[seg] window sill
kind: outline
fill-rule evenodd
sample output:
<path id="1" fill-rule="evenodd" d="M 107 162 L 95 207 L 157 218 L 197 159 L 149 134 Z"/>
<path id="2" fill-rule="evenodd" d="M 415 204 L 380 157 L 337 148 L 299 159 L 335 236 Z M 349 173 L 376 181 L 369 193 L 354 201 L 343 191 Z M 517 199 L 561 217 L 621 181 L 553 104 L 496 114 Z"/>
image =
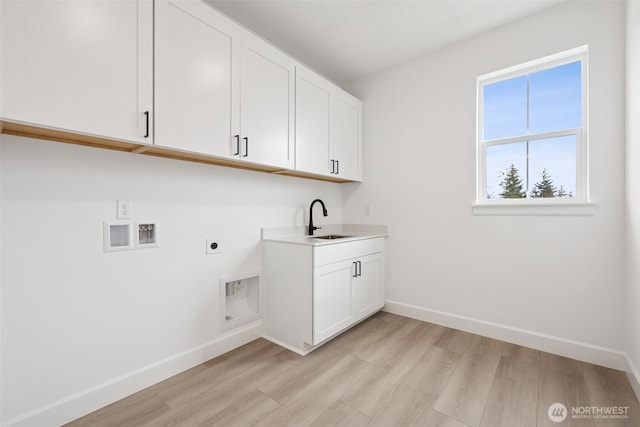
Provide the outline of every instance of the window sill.
<path id="1" fill-rule="evenodd" d="M 597 209 L 596 205 L 592 203 L 580 202 L 573 202 L 569 203 L 541 203 L 537 204 L 523 203 L 508 203 L 474 204 L 472 208 L 473 215 L 486 215 L 525 216 L 589 216 L 594 215 Z"/>

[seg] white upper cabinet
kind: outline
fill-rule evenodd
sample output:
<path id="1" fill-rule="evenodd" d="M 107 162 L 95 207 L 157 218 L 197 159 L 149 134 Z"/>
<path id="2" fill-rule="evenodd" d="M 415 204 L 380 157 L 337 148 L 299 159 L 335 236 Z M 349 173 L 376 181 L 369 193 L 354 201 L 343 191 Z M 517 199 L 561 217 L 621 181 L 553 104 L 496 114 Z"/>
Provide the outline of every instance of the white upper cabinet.
<path id="1" fill-rule="evenodd" d="M 240 157 L 248 161 L 286 168 L 294 168 L 294 114 L 295 62 L 283 53 L 248 33 L 243 36 L 242 49 L 240 103 L 241 108 L 240 121 Z"/>
<path id="2" fill-rule="evenodd" d="M 274 172 L 339 181 L 361 181 L 362 103 L 318 75 L 297 64 L 295 60 L 199 0 L 54 0 L 48 1 L 0 0 L 0 121 L 4 123 L 0 130 L 68 142 L 90 143 L 97 146 Z"/>
<path id="3" fill-rule="evenodd" d="M 155 14 L 155 70 L 156 144 L 181 150 L 278 167 L 293 168 L 293 97 L 295 64 L 290 58 L 242 29 L 236 24 L 201 2 L 157 0 Z"/>
<path id="4" fill-rule="evenodd" d="M 150 0 L 92 1 L 4 1 L 0 3 L 2 40 L 1 98 L 0 113 L 3 120 L 139 143 L 150 143 L 152 139 L 152 81 L 153 5 Z"/>
<path id="5" fill-rule="evenodd" d="M 297 67 L 296 72 L 296 126 L 295 130 L 296 148 L 296 169 L 312 173 L 324 175 L 329 174 L 331 170 L 329 159 L 329 113 L 331 90 L 327 82 L 314 74 Z"/>
<path id="6" fill-rule="evenodd" d="M 350 180 L 360 181 L 362 177 L 361 167 L 362 155 L 362 102 L 343 91 L 339 90 L 334 92 L 331 99 L 329 127 L 330 127 L 330 159 L 334 161 L 335 169 L 335 173 L 338 177 Z"/>
<path id="7" fill-rule="evenodd" d="M 321 77 L 299 65 L 296 69 L 296 170 L 344 179 L 357 181 L 361 180 L 362 126 L 362 103 L 355 98 Z"/>
<path id="8" fill-rule="evenodd" d="M 230 158 L 237 156 L 235 143 L 231 136 L 237 127 L 237 98 L 239 91 L 235 76 L 239 73 L 240 29 L 203 3 L 193 2 L 157 0 L 155 4 L 155 144 L 187 151 Z"/>

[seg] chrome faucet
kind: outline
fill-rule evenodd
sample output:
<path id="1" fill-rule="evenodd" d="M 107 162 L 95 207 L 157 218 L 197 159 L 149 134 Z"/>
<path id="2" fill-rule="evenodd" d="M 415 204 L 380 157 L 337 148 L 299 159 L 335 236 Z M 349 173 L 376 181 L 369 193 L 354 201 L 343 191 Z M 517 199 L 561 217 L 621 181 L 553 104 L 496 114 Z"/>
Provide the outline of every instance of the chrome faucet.
<path id="1" fill-rule="evenodd" d="M 313 207 L 316 202 L 319 202 L 322 206 L 323 211 L 323 215 L 326 217 L 328 214 L 327 210 L 322 200 L 318 199 L 316 199 L 311 202 L 310 208 L 309 219 L 308 235 L 314 235 L 314 230 L 320 229 L 322 227 L 314 227 L 313 222 Z"/>

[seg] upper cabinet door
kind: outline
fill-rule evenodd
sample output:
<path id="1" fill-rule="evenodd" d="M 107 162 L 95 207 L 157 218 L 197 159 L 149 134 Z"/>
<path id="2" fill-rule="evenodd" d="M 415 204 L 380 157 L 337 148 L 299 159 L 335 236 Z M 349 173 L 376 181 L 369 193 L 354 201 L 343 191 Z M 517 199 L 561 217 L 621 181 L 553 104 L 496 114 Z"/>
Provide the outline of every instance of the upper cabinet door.
<path id="1" fill-rule="evenodd" d="M 335 92 L 331 99 L 330 114 L 330 131 L 331 149 L 330 158 L 338 162 L 335 166 L 335 173 L 341 178 L 357 181 L 361 181 L 362 125 L 362 103 L 345 92 Z"/>
<path id="2" fill-rule="evenodd" d="M 296 169 L 317 174 L 328 175 L 331 171 L 329 164 L 329 111 L 331 91 L 326 82 L 314 74 L 308 72 L 300 67 L 296 67 L 296 97 L 295 136 L 296 146 L 295 161 Z"/>
<path id="3" fill-rule="evenodd" d="M 240 34 L 238 27 L 204 4 L 196 2 L 157 0 L 155 4 L 155 72 L 156 144 L 188 151 L 224 157 L 238 157 L 239 142 L 233 136 L 238 126 L 238 89 L 236 76 L 239 72 Z"/>
<path id="4" fill-rule="evenodd" d="M 2 2 L 2 97 L 0 113 L 5 120 L 142 143 L 152 142 L 151 128 L 145 125 L 152 120 L 152 36 L 153 5 L 150 0 L 92 1 L 20 1 Z"/>
<path id="5" fill-rule="evenodd" d="M 296 127 L 295 131 L 296 145 L 296 170 L 348 180 L 361 181 L 362 133 L 362 103 L 352 96 L 320 76 L 298 65 L 296 69 Z"/>
<path id="6" fill-rule="evenodd" d="M 241 80 L 240 98 L 241 112 L 240 117 L 241 159 L 251 162 L 292 169 L 294 165 L 293 117 L 294 113 L 295 63 L 291 58 L 254 36 L 247 33 L 243 39 L 241 66 Z"/>

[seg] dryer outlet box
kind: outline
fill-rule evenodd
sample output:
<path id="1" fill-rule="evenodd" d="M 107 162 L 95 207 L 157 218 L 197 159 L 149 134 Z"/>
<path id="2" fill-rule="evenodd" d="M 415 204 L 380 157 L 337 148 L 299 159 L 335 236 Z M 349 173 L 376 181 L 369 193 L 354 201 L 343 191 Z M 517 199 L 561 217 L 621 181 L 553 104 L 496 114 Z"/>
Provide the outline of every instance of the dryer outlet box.
<path id="1" fill-rule="evenodd" d="M 219 239 L 206 239 L 206 254 L 217 254 L 221 252 L 221 243 Z"/>

